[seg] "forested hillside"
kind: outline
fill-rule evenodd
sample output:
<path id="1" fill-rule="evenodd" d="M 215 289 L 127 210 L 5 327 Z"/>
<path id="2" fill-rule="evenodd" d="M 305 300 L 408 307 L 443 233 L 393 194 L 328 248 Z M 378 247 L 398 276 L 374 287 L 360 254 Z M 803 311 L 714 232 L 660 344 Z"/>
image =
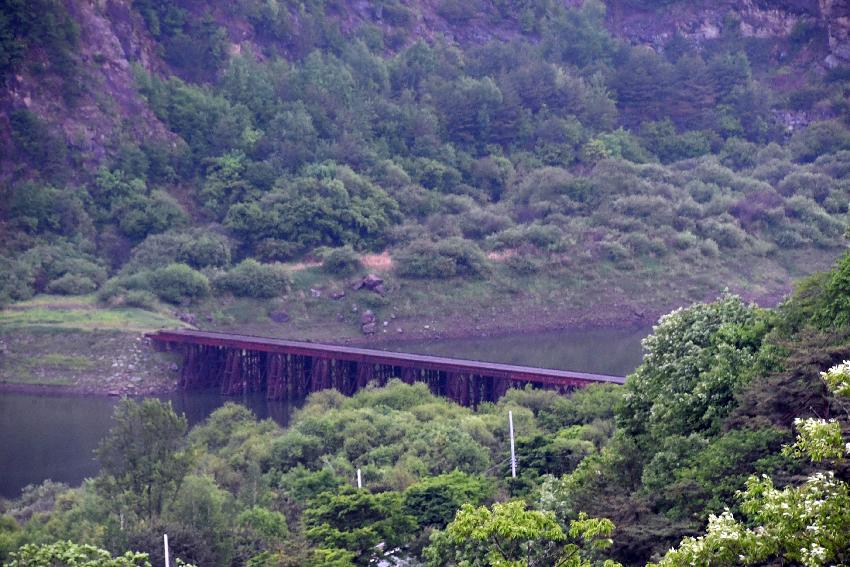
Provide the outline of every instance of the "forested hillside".
<path id="1" fill-rule="evenodd" d="M 290 335 L 317 321 L 358 330 L 359 318 L 325 300 L 351 276 L 378 269 L 388 293 L 356 299 L 386 318 L 466 312 L 478 327 L 499 326 L 491 312 L 530 313 L 554 327 L 572 309 L 621 311 L 627 316 L 713 296 L 727 286 L 749 298 L 774 302 L 799 275 L 827 266 L 844 245 L 850 165 L 850 131 L 846 130 L 848 80 L 841 2 L 780 2 L 769 8 L 751 2 L 702 3 L 638 0 L 581 3 L 460 1 L 355 3 L 258 1 L 218 2 L 3 0 L 0 21 L 1 108 L 0 302 L 20 301 L 36 293 L 98 294 L 103 305 L 168 310 L 168 304 L 190 304 L 210 327 L 269 323 L 267 304 L 288 314 Z"/>
<path id="2" fill-rule="evenodd" d="M 845 251 L 850 193 L 850 30 L 846 0 L 447 0 L 352 2 L 341 0 L 0 0 L 0 307 L 0 380 L 121 394 L 162 392 L 175 382 L 177 360 L 145 350 L 139 332 L 179 324 L 340 341 L 358 334 L 473 333 L 641 318 L 667 311 L 644 342 L 644 361 L 622 387 L 596 385 L 562 396 L 534 389 L 512 390 L 500 401 L 466 409 L 399 380 L 346 397 L 330 389 L 310 396 L 285 428 L 230 403 L 193 428 L 160 399 L 120 400 L 112 429 L 96 450 L 102 470 L 76 488 L 47 481 L 0 505 L 0 564 L 18 567 L 163 565 L 162 534 L 169 534 L 173 560 L 207 566 L 442 566 L 847 565 L 850 551 L 850 255 Z M 508 411 L 513 413 L 519 472 L 511 478 Z"/>

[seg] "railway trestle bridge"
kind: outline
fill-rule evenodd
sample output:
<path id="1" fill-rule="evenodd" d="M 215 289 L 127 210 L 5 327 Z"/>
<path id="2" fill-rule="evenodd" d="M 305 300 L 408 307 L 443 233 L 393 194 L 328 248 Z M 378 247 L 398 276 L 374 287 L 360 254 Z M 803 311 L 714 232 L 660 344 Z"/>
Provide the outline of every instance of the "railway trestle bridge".
<path id="1" fill-rule="evenodd" d="M 180 388 L 185 390 L 216 389 L 225 395 L 239 395 L 251 392 L 265 392 L 268 399 L 277 400 L 301 399 L 310 393 L 333 387 L 345 395 L 352 395 L 373 381 L 382 386 L 394 377 L 407 383 L 424 382 L 434 394 L 450 398 L 463 406 L 475 406 L 484 401 L 495 402 L 511 388 L 523 387 L 527 384 L 563 393 L 593 383 L 624 384 L 624 377 L 450 358 L 226 333 L 190 330 L 162 330 L 147 335 L 158 349 L 183 351 Z"/>

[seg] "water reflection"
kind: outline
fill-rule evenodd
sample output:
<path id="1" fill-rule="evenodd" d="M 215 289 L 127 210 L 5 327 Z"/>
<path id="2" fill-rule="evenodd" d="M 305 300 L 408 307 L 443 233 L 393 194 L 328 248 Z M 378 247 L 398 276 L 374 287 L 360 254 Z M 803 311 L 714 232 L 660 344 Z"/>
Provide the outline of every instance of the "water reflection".
<path id="1" fill-rule="evenodd" d="M 11 498 L 17 496 L 23 487 L 31 483 L 38 483 L 47 478 L 73 485 L 79 484 L 83 479 L 97 474 L 98 466 L 93 453 L 103 435 L 111 426 L 112 413 L 119 398 L 110 397 L 50 396 L 6 393 L 0 395 L 0 497 Z M 261 419 L 271 418 L 282 425 L 286 425 L 293 407 L 290 403 L 267 401 L 262 394 L 253 394 L 241 397 L 224 397 L 212 392 L 177 393 L 163 398 L 172 402 L 175 411 L 185 414 L 190 426 L 202 421 L 216 409 L 228 401 L 240 403 L 248 407 Z"/>
<path id="2" fill-rule="evenodd" d="M 383 347 L 388 350 L 435 355 L 513 364 L 623 376 L 633 371 L 640 364 L 642 353 L 640 341 L 651 332 L 651 328 L 636 327 L 623 329 L 613 329 L 609 328 L 532 333 L 499 337 L 470 338 L 432 341 L 402 341 Z"/>
<path id="3" fill-rule="evenodd" d="M 16 497 L 25 485 L 49 478 L 74 485 L 96 474 L 98 469 L 92 453 L 110 426 L 112 413 L 118 399 L 105 397 L 40 396 L 6 393 L 0 395 L 0 497 Z M 641 356 L 640 340 L 650 331 L 646 328 L 631 329 L 598 329 L 526 334 L 519 336 L 400 342 L 384 349 L 589 372 L 626 375 L 639 364 Z M 261 394 L 226 399 L 214 392 L 177 393 L 169 398 L 177 412 L 186 414 L 190 426 L 198 423 L 227 401 L 239 402 L 252 409 L 260 419 L 271 418 L 282 425 L 287 423 L 294 406 L 290 404 L 266 400 Z"/>

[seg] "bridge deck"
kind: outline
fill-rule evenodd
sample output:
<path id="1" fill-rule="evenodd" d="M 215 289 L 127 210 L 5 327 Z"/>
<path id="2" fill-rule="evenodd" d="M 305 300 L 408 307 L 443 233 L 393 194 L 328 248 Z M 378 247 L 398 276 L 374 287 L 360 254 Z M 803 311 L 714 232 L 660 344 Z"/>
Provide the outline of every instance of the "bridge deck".
<path id="1" fill-rule="evenodd" d="M 492 377 L 554 385 L 574 385 L 578 383 L 603 383 L 624 384 L 625 377 L 562 370 L 541 368 L 453 358 L 394 352 L 353 347 L 216 332 L 188 330 L 162 330 L 148 335 L 155 342 L 227 347 L 253 351 L 289 354 L 364 363 L 369 363 Z"/>

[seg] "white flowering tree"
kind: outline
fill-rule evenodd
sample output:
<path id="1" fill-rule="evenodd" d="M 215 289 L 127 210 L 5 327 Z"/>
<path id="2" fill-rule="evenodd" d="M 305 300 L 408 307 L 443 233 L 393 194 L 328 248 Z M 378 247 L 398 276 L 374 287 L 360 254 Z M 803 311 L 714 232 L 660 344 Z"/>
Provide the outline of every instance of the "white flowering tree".
<path id="1" fill-rule="evenodd" d="M 746 524 L 733 517 L 729 511 L 710 518 L 706 534 L 696 538 L 685 538 L 677 549 L 670 550 L 656 565 L 666 567 L 686 565 L 707 565 L 716 566 L 762 564 L 773 559 L 815 567 L 830 565 L 846 565 L 850 560 L 850 485 L 836 478 L 832 471 L 814 473 L 801 485 L 777 489 L 769 477 L 750 477 L 743 492 L 739 493 L 743 511 L 750 521 Z M 844 443 L 840 421 L 809 418 L 794 420 L 798 435 L 795 443 L 785 449 L 786 454 L 809 457 L 814 462 L 843 460 L 850 451 L 850 443 Z M 846 361 L 821 374 L 827 386 L 839 400 L 850 397 L 850 361 Z"/>
<path id="2" fill-rule="evenodd" d="M 717 431 L 722 420 L 735 405 L 734 394 L 751 376 L 766 327 L 757 323 L 764 318 L 764 312 L 753 305 L 747 305 L 738 296 L 726 294 L 714 302 L 676 310 L 661 319 L 651 335 L 643 340 L 644 362 L 629 378 L 626 384 L 622 410 L 618 416 L 618 425 L 631 436 L 641 438 L 647 436 L 658 446 L 671 435 L 709 434 Z"/>

